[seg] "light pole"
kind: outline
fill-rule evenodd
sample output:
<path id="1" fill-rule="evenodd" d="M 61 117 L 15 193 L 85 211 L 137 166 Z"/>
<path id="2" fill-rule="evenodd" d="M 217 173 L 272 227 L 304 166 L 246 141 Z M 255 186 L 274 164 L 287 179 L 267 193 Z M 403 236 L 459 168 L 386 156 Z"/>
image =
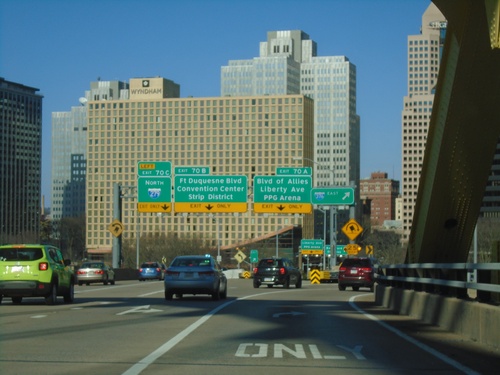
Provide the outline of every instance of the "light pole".
<path id="1" fill-rule="evenodd" d="M 330 245 L 331 257 L 333 266 L 336 266 L 336 259 L 337 261 L 336 252 L 336 233 L 337 211 L 335 205 L 330 205 Z M 326 166 L 309 158 L 303 157 L 295 157 L 292 159 L 298 161 L 302 160 L 306 160 L 311 162 L 321 167 L 329 170 L 332 174 L 332 186 L 335 186 L 335 169 L 330 169 Z M 326 263 L 326 253 L 324 249 L 323 254 L 323 269 L 325 269 Z"/>

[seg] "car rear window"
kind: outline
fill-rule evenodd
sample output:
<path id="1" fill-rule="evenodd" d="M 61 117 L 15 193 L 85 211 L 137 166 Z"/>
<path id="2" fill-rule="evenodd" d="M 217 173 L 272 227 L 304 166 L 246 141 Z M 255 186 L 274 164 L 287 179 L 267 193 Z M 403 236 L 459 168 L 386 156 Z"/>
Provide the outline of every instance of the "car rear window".
<path id="1" fill-rule="evenodd" d="M 43 258 L 43 254 L 42 249 L 38 248 L 2 248 L 0 251 L 0 261 L 25 261 L 29 260 L 30 261 L 37 260 Z"/>
<path id="2" fill-rule="evenodd" d="M 143 263 L 141 266 L 141 268 L 157 268 L 159 267 L 157 263 Z"/>
<path id="3" fill-rule="evenodd" d="M 347 267 L 371 267 L 371 262 L 367 259 L 348 259 L 350 258 L 343 260 L 342 266 Z"/>
<path id="4" fill-rule="evenodd" d="M 207 266 L 207 267 L 211 265 L 210 259 L 208 258 L 179 258 L 181 259 L 176 259 L 172 262 L 171 266 L 176 267 L 190 267 Z"/>
<path id="5" fill-rule="evenodd" d="M 258 267 L 280 267 L 280 261 L 276 259 L 265 259 L 261 260 Z"/>
<path id="6" fill-rule="evenodd" d="M 101 263 L 83 263 L 81 267 L 82 268 L 104 268 L 104 265 Z"/>

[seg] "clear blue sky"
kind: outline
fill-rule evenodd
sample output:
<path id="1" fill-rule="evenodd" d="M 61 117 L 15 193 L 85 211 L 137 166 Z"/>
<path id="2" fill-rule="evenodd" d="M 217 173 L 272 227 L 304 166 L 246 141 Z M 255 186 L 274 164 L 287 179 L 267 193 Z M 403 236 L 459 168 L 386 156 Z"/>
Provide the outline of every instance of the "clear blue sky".
<path id="1" fill-rule="evenodd" d="M 317 43 L 319 56 L 345 55 L 357 68 L 357 111 L 361 118 L 361 178 L 369 177 L 371 172 L 384 171 L 392 178 L 401 180 L 401 115 L 404 96 L 407 92 L 407 36 L 419 33 L 423 14 L 431 0 L 172 0 L 0 0 L 0 76 L 7 80 L 38 88 L 43 96 L 43 126 L 42 193 L 49 205 L 51 192 L 51 112 L 68 111 L 79 104 L 78 100 L 99 76 L 101 80 L 128 80 L 134 77 L 161 76 L 172 80 L 181 85 L 181 97 L 220 96 L 220 68 L 230 60 L 249 59 L 259 56 L 259 43 L 267 40 L 267 31 L 303 29 Z"/>

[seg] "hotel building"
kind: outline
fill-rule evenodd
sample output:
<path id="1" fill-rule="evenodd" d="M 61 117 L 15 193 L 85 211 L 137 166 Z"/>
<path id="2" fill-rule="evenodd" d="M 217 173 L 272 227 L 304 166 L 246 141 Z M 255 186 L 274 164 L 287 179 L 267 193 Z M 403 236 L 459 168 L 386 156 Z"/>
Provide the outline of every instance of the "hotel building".
<path id="1" fill-rule="evenodd" d="M 113 237 L 108 228 L 113 218 L 113 187 L 116 182 L 125 190 L 122 207 L 123 238 L 131 238 L 145 234 L 165 233 L 183 237 L 197 236 L 216 246 L 218 235 L 222 246 L 234 246 L 288 226 L 303 225 L 304 237 L 312 236 L 312 215 L 259 214 L 252 211 L 252 191 L 253 177 L 257 175 L 274 175 L 277 167 L 297 166 L 294 158 L 314 158 L 314 109 L 313 100 L 302 95 L 253 95 L 242 97 L 179 98 L 179 85 L 160 77 L 130 79 L 128 90 L 122 90 L 121 97 L 103 101 L 90 99 L 88 103 L 87 189 L 87 248 L 90 253 L 102 253 L 111 252 Z M 248 179 L 248 211 L 243 213 L 219 213 L 216 220 L 210 214 L 176 214 L 175 209 L 170 213 L 163 214 L 138 212 L 137 201 L 138 163 L 146 161 L 170 161 L 173 166 L 208 166 L 212 175 L 246 175 Z"/>

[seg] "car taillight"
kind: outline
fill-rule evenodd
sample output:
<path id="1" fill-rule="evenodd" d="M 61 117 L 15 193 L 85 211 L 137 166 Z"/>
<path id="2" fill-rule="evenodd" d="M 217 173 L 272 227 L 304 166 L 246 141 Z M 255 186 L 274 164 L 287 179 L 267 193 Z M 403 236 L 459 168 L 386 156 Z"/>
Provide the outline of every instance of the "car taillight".
<path id="1" fill-rule="evenodd" d="M 283 267 L 282 266 L 279 270 L 279 273 L 282 275 L 284 275 L 286 272 L 285 268 Z"/>
<path id="2" fill-rule="evenodd" d="M 258 269 L 256 266 L 253 270 L 253 272 L 255 275 L 258 271 Z"/>
<path id="3" fill-rule="evenodd" d="M 179 275 L 179 272 L 173 271 L 171 271 L 167 270 L 166 273 L 168 276 L 172 276 L 176 275 L 175 276 Z"/>
<path id="4" fill-rule="evenodd" d="M 159 272 L 162 270 L 160 268 L 156 268 L 156 271 Z"/>
<path id="5" fill-rule="evenodd" d="M 143 269 L 141 268 L 140 267 L 139 272 L 143 272 Z"/>
<path id="6" fill-rule="evenodd" d="M 97 274 L 104 274 L 104 271 L 102 270 L 98 270 L 93 273 Z"/>
<path id="7" fill-rule="evenodd" d="M 39 270 L 41 271 L 45 271 L 49 269 L 49 266 L 47 262 L 43 262 L 39 263 Z"/>
<path id="8" fill-rule="evenodd" d="M 82 275 L 87 273 L 84 271 L 78 270 L 77 273 L 77 275 Z"/>
<path id="9" fill-rule="evenodd" d="M 371 272 L 372 270 L 373 269 L 368 267 L 367 267 L 360 268 L 360 271 L 367 272 Z"/>
<path id="10" fill-rule="evenodd" d="M 340 267 L 339 270 L 339 272 L 345 272 L 346 271 L 346 267 Z"/>

